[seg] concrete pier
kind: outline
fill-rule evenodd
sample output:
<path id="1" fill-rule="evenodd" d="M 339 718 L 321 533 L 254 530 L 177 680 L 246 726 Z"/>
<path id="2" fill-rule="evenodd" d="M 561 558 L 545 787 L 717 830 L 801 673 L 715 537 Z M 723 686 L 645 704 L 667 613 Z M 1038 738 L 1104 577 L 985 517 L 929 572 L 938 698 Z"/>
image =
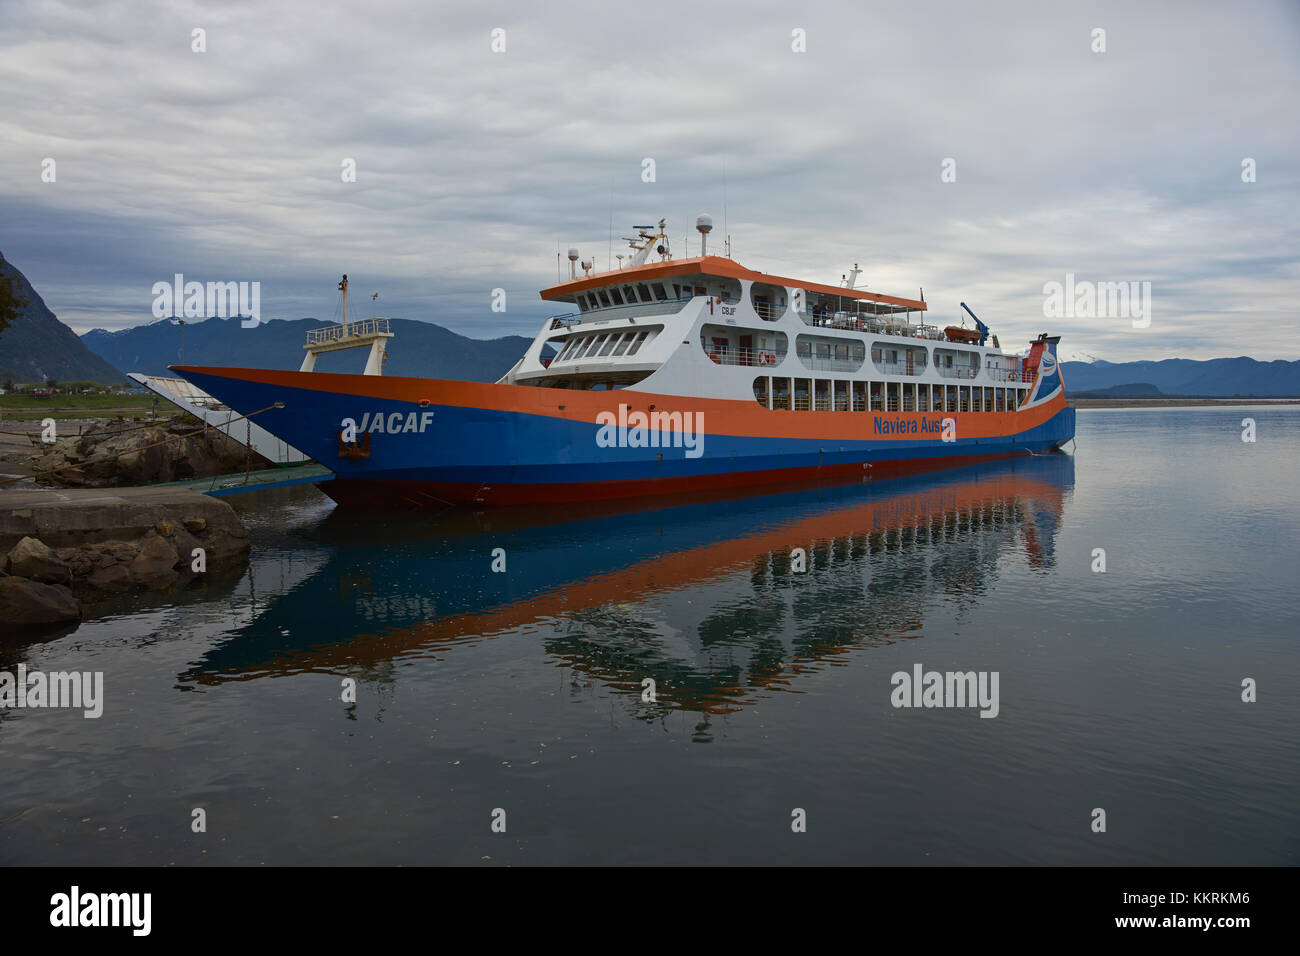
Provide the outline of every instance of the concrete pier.
<path id="1" fill-rule="evenodd" d="M 137 591 L 169 591 L 207 573 L 244 565 L 249 552 L 248 533 L 227 502 L 189 489 L 140 487 L 107 490 L 36 488 L 0 491 L 0 620 L 19 626 L 43 626 L 66 623 L 84 616 L 83 604 L 92 604 L 114 594 Z"/>

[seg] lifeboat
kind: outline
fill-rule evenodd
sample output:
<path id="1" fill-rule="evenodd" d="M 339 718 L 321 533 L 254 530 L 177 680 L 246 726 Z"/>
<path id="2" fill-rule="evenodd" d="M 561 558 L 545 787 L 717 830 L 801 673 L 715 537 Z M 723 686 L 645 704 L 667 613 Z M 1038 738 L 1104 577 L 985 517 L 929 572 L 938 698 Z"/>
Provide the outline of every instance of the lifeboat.
<path id="1" fill-rule="evenodd" d="M 943 330 L 949 342 L 972 344 L 978 344 L 981 339 L 981 334 L 978 330 L 968 329 L 958 326 L 948 326 Z"/>

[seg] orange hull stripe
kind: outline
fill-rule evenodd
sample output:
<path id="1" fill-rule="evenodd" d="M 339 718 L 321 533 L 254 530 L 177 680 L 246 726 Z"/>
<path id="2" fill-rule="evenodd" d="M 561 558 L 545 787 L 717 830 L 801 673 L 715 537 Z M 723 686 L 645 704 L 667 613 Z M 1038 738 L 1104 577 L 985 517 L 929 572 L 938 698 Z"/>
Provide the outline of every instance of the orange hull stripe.
<path id="1" fill-rule="evenodd" d="M 909 441 L 921 438 L 923 433 L 875 435 L 871 417 L 920 422 L 922 418 L 953 417 L 959 438 L 992 438 L 1013 435 L 1042 424 L 1067 406 L 1063 392 L 1041 406 L 1017 412 L 914 412 L 790 411 L 768 410 L 751 401 L 682 397 L 634 391 L 573 391 L 524 386 L 431 379 L 289 371 L 175 366 L 171 369 L 299 389 L 351 394 L 360 404 L 369 398 L 536 415 L 594 424 L 600 412 L 617 412 L 619 404 L 630 405 L 630 411 L 684 412 L 703 413 L 705 434 L 760 438 L 817 439 L 828 441 L 894 440 Z"/>

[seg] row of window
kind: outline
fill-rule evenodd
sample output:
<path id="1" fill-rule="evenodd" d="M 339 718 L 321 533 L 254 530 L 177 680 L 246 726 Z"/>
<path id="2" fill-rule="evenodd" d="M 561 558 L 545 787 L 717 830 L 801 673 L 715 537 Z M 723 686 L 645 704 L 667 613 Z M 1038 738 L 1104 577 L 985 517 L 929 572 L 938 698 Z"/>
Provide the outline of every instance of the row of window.
<path id="1" fill-rule="evenodd" d="M 796 355 L 802 359 L 842 362 L 855 362 L 861 365 L 865 355 L 865 343 L 848 340 L 836 340 L 800 335 L 796 341 Z M 872 362 L 882 370 L 906 367 L 906 374 L 920 374 L 928 367 L 929 351 L 922 347 L 887 347 L 873 344 L 871 351 Z M 940 369 L 969 370 L 966 375 L 953 377 L 974 377 L 980 366 L 980 355 L 975 351 L 940 348 L 934 350 L 935 366 Z M 715 336 L 712 341 L 716 349 L 726 350 L 730 344 L 729 339 Z M 739 344 L 742 349 L 752 347 L 752 336 L 740 336 Z M 708 334 L 721 327 L 705 326 L 704 333 Z M 783 345 L 785 338 L 782 334 L 779 338 Z M 765 337 L 763 347 L 767 349 Z"/>
<path id="2" fill-rule="evenodd" d="M 863 343 L 849 342 L 841 342 L 810 341 L 801 336 L 796 341 L 797 354 L 802 358 L 814 358 L 828 360 L 861 362 L 865 353 L 865 347 Z"/>
<path id="3" fill-rule="evenodd" d="M 922 347 L 889 348 L 877 345 L 872 348 L 872 359 L 874 364 L 900 364 L 900 355 L 906 363 L 921 368 L 925 368 L 928 358 L 928 350 Z M 980 366 L 980 353 L 969 350 L 942 348 L 934 348 L 934 356 L 936 367 L 945 368 L 969 368 L 977 371 Z"/>
<path id="4" fill-rule="evenodd" d="M 623 332 L 599 333 L 576 337 L 569 340 L 554 360 L 554 362 L 611 356 L 636 355 L 649 334 L 649 330 L 633 331 Z"/>
<path id="5" fill-rule="evenodd" d="M 576 295 L 575 299 L 581 312 L 614 307 L 661 303 L 688 300 L 696 296 L 717 295 L 726 303 L 740 302 L 741 288 L 739 281 L 702 275 L 679 276 L 679 281 L 646 282 L 609 286 L 589 290 Z"/>
<path id="6" fill-rule="evenodd" d="M 753 388 L 756 401 L 765 408 L 786 410 L 889 411 L 995 412 L 1014 411 L 1023 403 L 1028 389 L 902 382 L 856 381 L 759 376 L 754 379 Z"/>
<path id="7" fill-rule="evenodd" d="M 580 293 L 576 297 L 580 310 L 585 312 L 601 308 L 666 301 L 706 293 L 703 288 L 698 289 L 688 286 L 655 282 L 621 286 L 611 286 Z M 669 295 L 669 287 L 673 295 Z"/>

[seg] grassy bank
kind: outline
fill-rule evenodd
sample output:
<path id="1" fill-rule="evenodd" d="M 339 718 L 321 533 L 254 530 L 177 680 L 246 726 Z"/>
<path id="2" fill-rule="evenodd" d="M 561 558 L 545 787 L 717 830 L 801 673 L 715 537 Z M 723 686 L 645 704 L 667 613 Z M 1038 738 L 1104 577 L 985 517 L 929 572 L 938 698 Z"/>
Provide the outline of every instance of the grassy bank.
<path id="1" fill-rule="evenodd" d="M 57 418 L 113 417 L 117 415 L 128 417 L 143 415 L 158 406 L 161 413 L 167 413 L 172 407 L 151 394 L 137 395 L 55 395 L 44 399 L 22 394 L 7 394 L 0 396 L 0 416 L 3 420 Z"/>

